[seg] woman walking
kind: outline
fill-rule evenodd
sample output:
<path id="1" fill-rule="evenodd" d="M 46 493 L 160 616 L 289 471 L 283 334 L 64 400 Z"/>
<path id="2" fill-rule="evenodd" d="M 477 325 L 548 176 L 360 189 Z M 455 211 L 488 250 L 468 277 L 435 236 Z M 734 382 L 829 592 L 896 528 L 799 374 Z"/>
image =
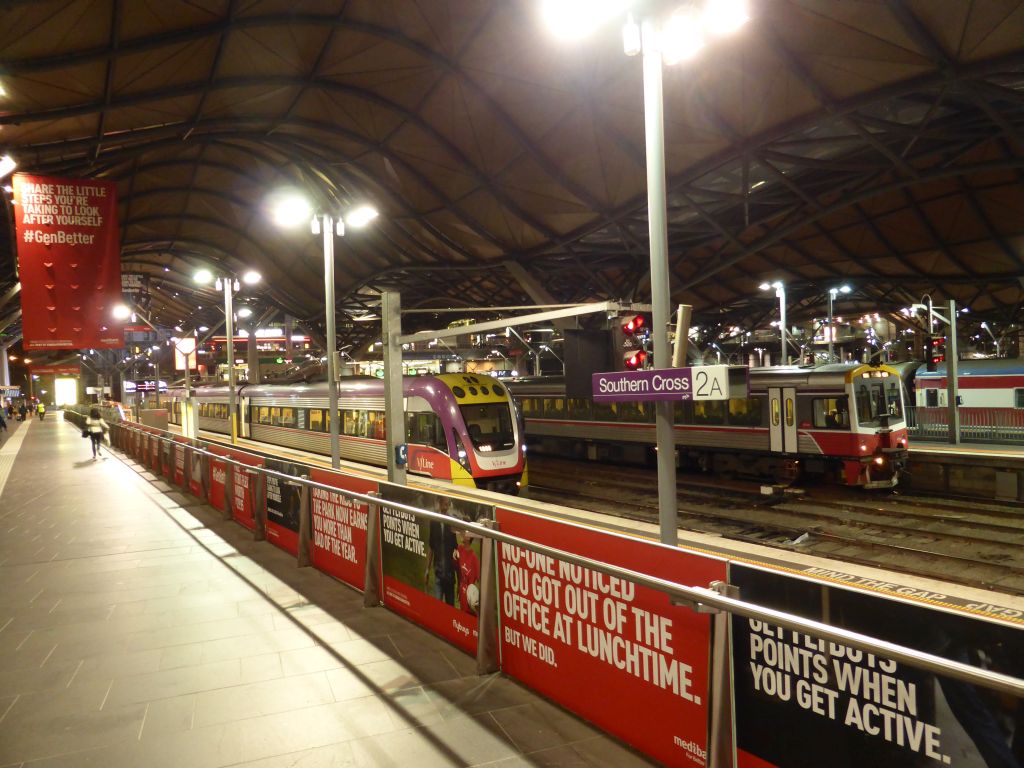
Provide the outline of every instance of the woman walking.
<path id="1" fill-rule="evenodd" d="M 82 433 L 87 433 L 90 439 L 94 461 L 101 453 L 101 446 L 105 435 L 109 428 L 107 424 L 103 419 L 98 408 L 91 408 Z"/>

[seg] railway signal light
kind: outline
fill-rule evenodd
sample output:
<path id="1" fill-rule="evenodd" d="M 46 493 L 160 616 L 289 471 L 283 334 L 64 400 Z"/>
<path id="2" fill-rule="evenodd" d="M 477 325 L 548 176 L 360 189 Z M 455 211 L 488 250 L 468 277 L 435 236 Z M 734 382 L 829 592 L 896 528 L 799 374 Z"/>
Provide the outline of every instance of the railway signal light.
<path id="1" fill-rule="evenodd" d="M 628 336 L 634 335 L 642 329 L 646 327 L 646 321 L 643 315 L 635 315 L 630 317 L 623 323 L 622 328 L 623 333 Z"/>
<path id="2" fill-rule="evenodd" d="M 933 372 L 937 369 L 937 364 L 945 361 L 945 337 L 926 337 L 926 341 L 925 352 L 926 356 L 927 370 Z"/>
<path id="3" fill-rule="evenodd" d="M 630 370 L 638 370 L 643 368 L 648 356 L 647 352 L 643 350 L 632 350 L 625 353 L 623 364 L 625 369 Z"/>

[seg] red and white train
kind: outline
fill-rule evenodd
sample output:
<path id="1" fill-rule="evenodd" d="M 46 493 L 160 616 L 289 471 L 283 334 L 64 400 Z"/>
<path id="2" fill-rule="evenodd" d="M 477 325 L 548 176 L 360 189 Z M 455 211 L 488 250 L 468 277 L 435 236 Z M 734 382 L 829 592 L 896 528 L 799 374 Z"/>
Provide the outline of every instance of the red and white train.
<path id="1" fill-rule="evenodd" d="M 690 461 L 709 471 L 792 479 L 801 475 L 818 475 L 842 484 L 870 488 L 895 487 L 906 462 L 908 442 L 902 382 L 895 368 L 854 363 L 807 367 L 753 368 L 749 375 L 749 393 L 723 401 L 683 401 L 675 404 L 674 433 L 680 461 Z M 530 450 L 581 459 L 636 462 L 650 461 L 656 441 L 653 403 L 596 403 L 589 398 L 567 398 L 562 378 L 510 380 L 507 385 L 521 406 Z"/>
<path id="2" fill-rule="evenodd" d="M 962 439 L 993 442 L 1024 442 L 1024 360 L 999 358 L 957 361 L 958 375 L 959 414 Z M 947 439 L 948 430 L 947 366 L 941 362 L 934 371 L 929 371 L 922 365 L 913 372 L 912 381 L 908 381 L 908 391 L 913 393 L 912 435 L 914 439 L 923 438 Z"/>

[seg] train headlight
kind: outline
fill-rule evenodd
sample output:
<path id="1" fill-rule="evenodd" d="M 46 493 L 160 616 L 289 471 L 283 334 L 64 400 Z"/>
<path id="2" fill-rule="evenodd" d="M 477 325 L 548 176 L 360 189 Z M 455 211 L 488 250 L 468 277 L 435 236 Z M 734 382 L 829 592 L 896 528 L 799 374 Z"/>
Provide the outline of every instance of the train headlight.
<path id="1" fill-rule="evenodd" d="M 884 464 L 885 462 L 885 458 L 881 456 L 878 456 L 874 458 L 874 462 L 875 464 L 880 466 Z"/>
<path id="2" fill-rule="evenodd" d="M 867 445 L 865 444 L 861 444 L 860 447 L 860 451 L 862 452 L 866 452 L 867 450 Z"/>

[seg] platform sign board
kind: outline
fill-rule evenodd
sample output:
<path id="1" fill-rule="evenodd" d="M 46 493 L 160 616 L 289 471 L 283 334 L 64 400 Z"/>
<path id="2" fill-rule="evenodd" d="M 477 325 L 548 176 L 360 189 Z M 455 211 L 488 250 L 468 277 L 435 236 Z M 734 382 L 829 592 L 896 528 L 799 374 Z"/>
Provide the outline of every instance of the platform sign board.
<path id="1" fill-rule="evenodd" d="M 599 402 L 723 400 L 742 395 L 732 391 L 730 371 L 739 370 L 731 366 L 714 365 L 682 368 L 594 373 L 592 377 L 592 395 L 595 402 Z M 745 388 L 742 396 L 746 395 Z"/>
<path id="2" fill-rule="evenodd" d="M 1005 694 L 993 695 L 979 688 L 862 651 L 736 615 L 731 619 L 737 768 L 862 768 L 903 768 L 907 766 L 1021 766 L 1020 755 L 1013 755 L 1013 735 L 1006 728 L 1024 709 L 1024 701 Z M 745 601 L 793 613 L 957 661 L 1020 677 L 1024 671 L 1024 626 L 961 615 L 890 596 L 803 579 L 750 566 L 730 564 L 730 579 Z M 940 605 L 946 596 L 930 592 L 919 597 Z M 780 739 L 780 724 L 792 736 Z"/>
<path id="3" fill-rule="evenodd" d="M 266 475 L 267 510 L 266 529 L 267 540 L 295 556 L 298 551 L 301 499 L 301 488 L 273 475 Z M 267 458 L 264 466 L 268 469 L 285 474 L 296 476 L 308 476 L 308 471 L 295 464 L 275 459 Z"/>
<path id="4" fill-rule="evenodd" d="M 709 716 L 710 617 L 671 603 L 667 595 L 510 545 L 500 544 L 498 566 L 502 670 L 667 766 L 706 766 Z M 726 562 L 633 538 L 497 508 L 495 517 L 502 532 L 682 584 L 707 586 L 726 577 Z"/>
<path id="5" fill-rule="evenodd" d="M 81 375 L 81 364 L 60 364 L 58 365 L 36 365 L 30 366 L 30 373 L 33 375 Z"/>
<path id="6" fill-rule="evenodd" d="M 386 606 L 445 639 L 470 654 L 475 654 L 477 645 L 481 550 L 482 542 L 476 537 L 470 537 L 452 525 L 420 518 L 409 512 L 381 509 L 381 548 L 383 579 L 383 601 Z M 412 507 L 440 512 L 462 521 L 475 521 L 494 518 L 491 506 L 399 486 L 387 485 L 381 490 L 385 498 Z"/>
<path id="7" fill-rule="evenodd" d="M 312 563 L 317 568 L 359 589 L 363 589 L 365 584 L 366 531 L 370 504 L 342 493 L 315 488 L 310 489 L 310 508 L 313 540 L 311 554 Z M 378 482 L 369 479 L 315 468 L 310 471 L 310 479 L 316 482 L 361 494 L 378 492 Z"/>
<path id="8" fill-rule="evenodd" d="M 15 230 L 21 286 L 23 345 L 25 351 L 54 349 L 119 348 L 124 346 L 123 325 L 112 317 L 112 309 L 121 299 L 120 247 L 115 184 L 87 179 L 73 179 L 37 176 L 19 173 L 13 176 Z"/>
<path id="9" fill-rule="evenodd" d="M 255 512 L 257 500 L 256 495 L 256 475 L 236 466 L 233 470 L 232 479 L 232 490 L 230 502 L 233 519 L 245 527 L 251 529 L 255 528 Z M 211 458 L 210 504 L 222 509 L 225 502 L 227 464 Z M 225 457 L 249 466 L 263 466 L 264 458 L 218 445 L 209 445 L 208 450 L 212 453 Z"/>

